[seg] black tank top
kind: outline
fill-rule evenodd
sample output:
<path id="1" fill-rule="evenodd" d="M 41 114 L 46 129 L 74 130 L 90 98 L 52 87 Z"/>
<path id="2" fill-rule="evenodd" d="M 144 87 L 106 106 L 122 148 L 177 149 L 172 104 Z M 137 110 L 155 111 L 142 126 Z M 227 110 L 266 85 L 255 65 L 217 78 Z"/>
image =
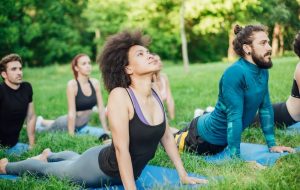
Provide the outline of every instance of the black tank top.
<path id="1" fill-rule="evenodd" d="M 291 96 L 296 98 L 300 98 L 299 88 L 298 87 L 297 82 L 294 78 L 293 83 L 293 84 L 291 92 Z"/>
<path id="2" fill-rule="evenodd" d="M 75 96 L 76 111 L 80 111 L 89 110 L 93 108 L 97 103 L 96 93 L 94 88 L 92 84 L 89 79 L 88 81 L 91 87 L 92 94 L 89 96 L 85 96 L 83 93 L 79 82 L 76 80 L 78 88 L 78 91 L 76 97 Z"/>
<path id="3" fill-rule="evenodd" d="M 129 97 L 133 103 L 134 107 L 134 114 L 133 118 L 129 122 L 129 150 L 131 157 L 132 164 L 134 176 L 135 180 L 139 177 L 142 171 L 147 164 L 155 155 L 158 144 L 163 136 L 165 131 L 166 125 L 165 114 L 164 119 L 162 123 L 154 126 L 148 125 L 143 122 L 139 117 L 136 111 L 136 107 L 132 97 Z M 114 178 L 120 179 L 120 175 L 117 161 L 116 157 L 115 148 L 113 142 L 112 142 L 111 146 L 106 147 L 101 150 L 98 157 L 99 166 L 104 173 Z M 163 105 L 155 91 L 153 89 L 153 95 L 158 99 L 161 106 L 163 109 Z"/>

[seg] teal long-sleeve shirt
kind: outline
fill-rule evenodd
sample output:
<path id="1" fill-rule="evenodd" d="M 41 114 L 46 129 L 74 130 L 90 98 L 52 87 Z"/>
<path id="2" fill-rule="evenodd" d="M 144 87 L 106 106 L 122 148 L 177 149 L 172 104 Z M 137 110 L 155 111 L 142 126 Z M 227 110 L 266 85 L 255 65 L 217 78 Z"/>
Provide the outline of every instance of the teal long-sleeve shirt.
<path id="1" fill-rule="evenodd" d="M 242 131 L 251 124 L 256 114 L 257 110 L 259 111 L 260 120 L 263 132 L 268 146 L 271 147 L 276 145 L 274 134 L 274 115 L 269 95 L 268 86 L 268 70 L 260 68 L 242 58 L 241 58 L 228 68 L 224 73 L 219 84 L 219 90 L 218 101 L 214 110 L 211 114 L 206 114 L 198 119 L 197 126 L 198 134 L 206 141 L 212 144 L 219 145 L 224 145 L 228 144 L 231 156 L 240 156 L 240 146 Z"/>

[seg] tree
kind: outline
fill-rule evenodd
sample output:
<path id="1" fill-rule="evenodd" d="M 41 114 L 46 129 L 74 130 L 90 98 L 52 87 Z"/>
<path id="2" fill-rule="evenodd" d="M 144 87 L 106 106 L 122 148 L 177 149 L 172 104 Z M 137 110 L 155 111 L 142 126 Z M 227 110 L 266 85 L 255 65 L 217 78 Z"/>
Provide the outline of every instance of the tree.
<path id="1" fill-rule="evenodd" d="M 262 13 L 260 17 L 257 18 L 266 25 L 273 27 L 272 36 L 272 56 L 282 56 L 284 49 L 284 36 L 289 34 L 285 33 L 289 31 L 296 34 L 297 29 L 300 27 L 299 22 L 299 16 L 298 18 L 300 8 L 299 3 L 295 0 L 287 0 L 283 1 L 279 0 L 265 0 L 260 2 L 263 9 Z"/>
<path id="2" fill-rule="evenodd" d="M 151 36 L 152 42 L 150 47 L 152 51 L 160 55 L 163 59 L 167 59 L 171 60 L 176 61 L 180 60 L 182 56 L 181 53 L 180 25 L 180 17 L 179 13 L 182 0 L 139 0 L 140 1 L 129 2 L 130 10 L 127 15 L 127 20 L 125 26 L 129 28 L 139 28 L 143 29 L 145 33 Z"/>
<path id="3" fill-rule="evenodd" d="M 185 24 L 184 20 L 185 6 L 185 0 L 182 0 L 182 3 L 180 13 L 180 29 L 181 33 L 182 47 L 183 62 L 184 64 L 185 72 L 188 72 L 189 70 L 189 63 L 188 56 L 187 45 L 185 31 L 184 22 Z"/>
<path id="4" fill-rule="evenodd" d="M 88 45 L 89 41 L 85 41 L 85 37 L 89 38 L 88 34 L 83 29 L 84 27 L 82 23 L 84 23 L 80 17 L 80 13 L 85 7 L 85 0 L 62 0 L 58 1 L 46 0 L 42 1 L 34 0 L 19 0 L 15 1 L 5 1 L 1 3 L 1 13 L 0 20 L 1 26 L 0 31 L 1 37 L 0 42 L 1 46 L 1 56 L 14 52 L 20 54 L 27 65 L 47 65 L 55 62 L 60 63 L 64 63 L 68 62 L 78 53 L 83 52 L 89 54 L 91 51 Z"/>
<path id="5" fill-rule="evenodd" d="M 232 47 L 232 42 L 234 38 L 233 29 L 236 23 L 247 23 L 252 21 L 251 16 L 252 10 L 260 9 L 258 6 L 258 0 L 209 0 L 197 1 L 189 0 L 187 6 L 188 7 L 187 14 L 187 22 L 190 22 L 191 31 L 199 37 L 206 38 L 207 35 L 212 35 L 216 37 L 220 36 L 222 41 L 216 42 L 220 44 L 213 45 L 215 44 L 212 40 L 211 44 L 206 44 L 207 46 L 212 45 L 216 46 L 211 51 L 220 51 L 220 47 L 223 53 L 222 46 L 226 45 L 228 59 L 232 60 L 235 54 Z M 227 37 L 228 43 L 224 43 L 224 39 L 222 34 L 227 33 Z M 202 39 L 205 41 L 207 39 Z"/>
<path id="6" fill-rule="evenodd" d="M 112 0 L 108 1 L 98 0 L 89 0 L 87 8 L 83 12 L 82 16 L 87 19 L 88 24 L 87 31 L 95 33 L 94 42 L 97 48 L 97 52 L 99 52 L 104 42 L 106 37 L 115 33 L 119 31 L 124 28 L 123 26 L 127 19 L 127 14 L 129 11 L 129 6 L 128 8 L 129 3 L 125 0 Z"/>
<path id="7" fill-rule="evenodd" d="M 40 35 L 39 25 L 32 25 L 31 20 L 29 15 L 27 15 L 25 11 L 29 12 L 29 8 L 33 6 L 31 1 L 2 1 L 0 5 L 0 36 L 1 36 L 0 41 L 0 53 L 1 57 L 8 54 L 13 52 L 20 53 L 25 60 L 33 56 L 33 51 L 26 46 L 28 41 L 35 37 Z M 26 10 L 24 7 L 24 5 L 28 7 Z M 24 27 L 27 25 L 28 27 Z M 25 34 L 29 34 L 28 36 Z"/>

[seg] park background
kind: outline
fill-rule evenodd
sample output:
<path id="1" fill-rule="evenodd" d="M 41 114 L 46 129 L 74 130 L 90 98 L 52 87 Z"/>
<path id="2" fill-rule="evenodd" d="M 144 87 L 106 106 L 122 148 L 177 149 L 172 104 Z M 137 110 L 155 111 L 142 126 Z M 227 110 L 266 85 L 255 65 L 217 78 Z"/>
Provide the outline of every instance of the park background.
<path id="1" fill-rule="evenodd" d="M 224 71 L 236 59 L 232 52 L 231 42 L 233 37 L 232 28 L 235 24 L 243 25 L 260 23 L 268 26 L 273 52 L 274 65 L 270 72 L 269 88 L 272 102 L 285 101 L 288 97 L 292 86 L 293 72 L 299 60 L 292 52 L 292 42 L 296 33 L 300 30 L 300 0 L 200 0 L 138 0 L 134 1 L 118 0 L 92 0 L 88 1 L 54 0 L 25 0 L 19 1 L 2 0 L 0 4 L 0 57 L 13 52 L 20 54 L 24 60 L 24 80 L 29 82 L 33 85 L 35 110 L 37 115 L 42 115 L 46 118 L 54 118 L 67 113 L 66 84 L 73 77 L 70 67 L 70 61 L 78 53 L 87 53 L 94 60 L 92 76 L 102 80 L 97 66 L 95 62 L 97 55 L 101 50 L 107 36 L 127 28 L 140 28 L 152 38 L 151 51 L 161 55 L 164 65 L 163 71 L 168 74 L 176 106 L 176 118 L 169 123 L 173 126 L 179 128 L 183 127 L 182 123 L 191 121 L 194 109 L 200 107 L 214 106 L 217 100 L 219 79 Z M 203 189 L 299 189 L 300 183 L 300 153 L 293 154 L 279 160 L 276 165 L 265 170 L 257 170 L 240 161 L 232 162 L 220 165 L 206 163 L 201 157 L 186 153 L 181 155 L 187 171 L 196 173 L 209 177 L 211 183 Z M 18 157 L 8 156 L 9 161 L 18 161 L 40 153 L 44 148 L 49 147 L 54 151 L 73 150 L 81 153 L 90 147 L 99 145 L 99 141 L 93 137 L 85 136 L 78 136 L 72 137 L 64 133 L 38 133 L 36 137 L 36 145 L 33 150 Z M 54 177 L 46 178 L 37 178 L 27 173 L 18 182 L 0 180 L 0 189 L 81 189 L 81 187 L 59 180 Z M 290 146 L 300 146 L 300 135 L 287 135 L 284 130 L 276 129 L 275 133 L 278 144 Z M 253 128 L 245 129 L 242 138 L 244 142 L 264 144 L 265 142 L 260 128 Z M 151 164 L 174 168 L 163 149 L 159 149 Z M 186 41 L 189 64 L 184 68 L 182 46 L 185 42 L 182 37 L 182 18 L 184 18 L 184 34 Z M 89 125 L 99 125 L 99 121 L 95 112 Z M 21 142 L 28 142 L 25 128 L 21 134 Z M 108 93 L 101 85 L 104 102 L 107 102 Z M 0 149 L 0 158 L 7 157 L 4 151 Z M 220 180 L 214 180 L 214 176 L 221 176 Z"/>
<path id="2" fill-rule="evenodd" d="M 292 50 L 292 42 L 296 33 L 300 28 L 299 15 L 300 0 L 136 0 L 132 1 L 124 0 L 3 0 L 0 4 L 0 57 L 12 52 L 19 53 L 27 66 L 44 66 L 54 64 L 67 64 L 74 56 L 80 52 L 86 53 L 95 59 L 107 37 L 125 29 L 141 29 L 152 38 L 151 51 L 160 55 L 163 60 L 168 60 L 178 64 L 182 64 L 182 45 L 187 44 L 188 59 L 193 63 L 204 63 L 223 60 L 233 60 L 234 54 L 231 43 L 234 37 L 233 28 L 235 24 L 243 25 L 260 23 L 268 26 L 273 49 L 273 56 L 282 56 Z"/>

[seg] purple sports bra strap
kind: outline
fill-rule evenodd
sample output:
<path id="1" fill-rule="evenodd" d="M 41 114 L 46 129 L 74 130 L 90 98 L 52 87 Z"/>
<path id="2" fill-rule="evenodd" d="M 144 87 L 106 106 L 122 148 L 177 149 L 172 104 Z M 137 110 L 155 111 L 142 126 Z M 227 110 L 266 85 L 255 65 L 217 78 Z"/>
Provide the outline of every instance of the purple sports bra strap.
<path id="1" fill-rule="evenodd" d="M 153 95 L 159 103 L 161 108 L 163 112 L 164 114 L 165 112 L 164 111 L 164 107 L 162 102 L 158 95 L 155 91 L 156 90 L 152 89 L 152 93 Z"/>
<path id="2" fill-rule="evenodd" d="M 138 116 L 141 120 L 144 123 L 148 125 L 149 125 L 149 124 L 145 118 L 143 114 L 136 98 L 131 88 L 126 88 L 127 91 L 133 104 L 135 110 Z"/>

